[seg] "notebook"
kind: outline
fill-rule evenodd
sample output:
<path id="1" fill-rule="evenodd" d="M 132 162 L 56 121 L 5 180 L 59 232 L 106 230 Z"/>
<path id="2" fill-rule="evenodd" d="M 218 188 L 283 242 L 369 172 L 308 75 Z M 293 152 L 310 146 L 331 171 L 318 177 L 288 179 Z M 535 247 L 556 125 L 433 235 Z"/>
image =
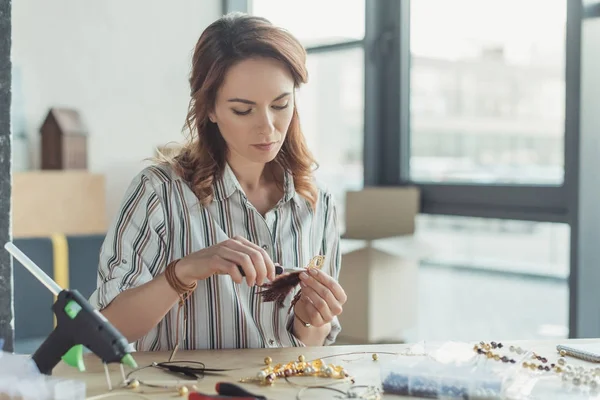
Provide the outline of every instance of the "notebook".
<path id="1" fill-rule="evenodd" d="M 596 343 L 561 344 L 556 347 L 559 352 L 563 351 L 569 356 L 581 359 L 587 361 L 600 363 L 600 342 L 594 342 Z"/>

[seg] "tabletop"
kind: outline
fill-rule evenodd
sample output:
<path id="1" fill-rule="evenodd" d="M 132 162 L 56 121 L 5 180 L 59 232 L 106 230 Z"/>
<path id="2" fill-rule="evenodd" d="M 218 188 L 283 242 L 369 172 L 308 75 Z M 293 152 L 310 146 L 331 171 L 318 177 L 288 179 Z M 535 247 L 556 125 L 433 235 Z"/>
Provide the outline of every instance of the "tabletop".
<path id="1" fill-rule="evenodd" d="M 366 394 L 369 386 L 381 388 L 382 378 L 382 367 L 388 360 L 417 356 L 423 348 L 432 348 L 440 344 L 417 343 L 411 344 L 364 345 L 266 349 L 247 349 L 180 351 L 175 356 L 176 361 L 201 361 L 207 368 L 232 369 L 222 373 L 206 375 L 199 381 L 191 381 L 183 380 L 179 377 L 154 368 L 135 370 L 125 367 L 125 373 L 130 374 L 130 378 L 164 387 L 149 387 L 143 383 L 134 389 L 122 386 L 123 379 L 119 365 L 109 364 L 108 369 L 113 388 L 109 392 L 104 366 L 94 354 L 87 354 L 85 358 L 86 372 L 80 372 L 62 363 L 57 366 L 53 372 L 53 376 L 84 381 L 86 385 L 88 398 L 100 399 L 105 394 L 110 393 L 110 398 L 131 398 L 168 399 L 181 398 L 179 391 L 184 384 L 191 392 L 196 391 L 206 394 L 216 395 L 215 387 L 218 382 L 235 383 L 251 393 L 264 396 L 268 399 L 332 399 L 342 395 L 330 389 L 303 389 L 304 386 L 336 384 L 331 387 L 347 392 L 353 385 L 355 393 Z M 319 377 L 291 376 L 288 382 L 284 379 L 276 379 L 272 385 L 261 385 L 257 383 L 239 383 L 240 378 L 255 377 L 265 365 L 265 358 L 270 357 L 273 365 L 280 363 L 284 364 L 297 360 L 301 355 L 307 361 L 321 359 L 327 364 L 341 365 L 354 380 L 354 384 L 345 380 Z M 571 343 L 600 342 L 600 339 L 573 339 L 558 341 L 519 341 L 503 342 L 503 349 L 507 351 L 512 346 L 532 351 L 554 363 L 560 357 L 556 349 L 556 344 Z M 155 362 L 167 361 L 170 353 L 158 352 L 138 352 L 132 354 L 140 368 Z M 578 366 L 596 366 L 591 363 L 568 357 L 569 365 Z M 403 397 L 380 392 L 381 399 L 398 399 Z M 474 342 L 468 345 L 473 346 L 478 343 Z"/>

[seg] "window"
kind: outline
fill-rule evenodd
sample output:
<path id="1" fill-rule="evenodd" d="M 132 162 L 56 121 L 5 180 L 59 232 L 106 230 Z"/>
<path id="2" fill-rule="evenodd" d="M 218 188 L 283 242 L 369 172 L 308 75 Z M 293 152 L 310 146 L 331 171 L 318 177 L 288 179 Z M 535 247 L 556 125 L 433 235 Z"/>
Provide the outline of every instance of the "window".
<path id="1" fill-rule="evenodd" d="M 338 0 L 324 1 L 308 0 L 300 3 L 287 0 L 252 0 L 251 13 L 268 19 L 276 25 L 287 29 L 301 41 L 308 53 L 307 64 L 309 82 L 299 89 L 297 99 L 302 129 L 310 149 L 319 164 L 315 177 L 334 195 L 337 205 L 341 232 L 345 231 L 345 193 L 349 190 L 360 190 L 363 186 L 364 94 L 364 50 L 362 41 L 365 34 L 365 0 Z M 337 17 L 343 9 L 343 17 Z"/>
<path id="2" fill-rule="evenodd" d="M 309 75 L 309 83 L 299 91 L 298 105 L 303 131 L 309 146 L 319 164 L 316 174 L 317 178 L 326 185 L 336 198 L 339 216 L 344 217 L 344 200 L 346 190 L 360 190 L 363 185 L 363 160 L 362 156 L 363 140 L 363 117 L 364 113 L 363 86 L 364 65 L 362 48 L 349 49 L 332 52 L 309 54 L 307 64 Z M 340 221 L 343 230 L 343 217 Z"/>
<path id="3" fill-rule="evenodd" d="M 470 0 L 420 0 L 411 2 L 410 18 L 411 72 L 411 132 L 410 177 L 414 181 L 519 184 L 562 184 L 564 175 L 565 45 L 566 0 L 549 2 L 542 0 L 498 0 L 492 1 Z M 440 143 L 439 147 L 431 146 L 432 141 Z"/>
<path id="4" fill-rule="evenodd" d="M 288 0 L 251 0 L 251 13 L 268 19 L 273 23 L 288 30 L 298 38 L 304 46 L 309 47 L 331 44 L 363 39 L 365 31 L 365 0 L 304 0 L 300 2 Z"/>
<path id="5" fill-rule="evenodd" d="M 591 245 L 600 234 L 597 198 L 599 159 L 597 155 L 597 86 L 596 25 L 592 20 L 600 16 L 599 0 L 496 0 L 306 1 L 253 0 L 253 11 L 294 32 L 309 51 L 309 68 L 316 71 L 347 58 L 330 84 L 320 80 L 327 72 L 315 72 L 311 83 L 299 94 L 306 135 L 322 166 L 319 172 L 340 199 L 345 189 L 361 185 L 385 186 L 414 185 L 422 191 L 418 235 L 436 246 L 420 267 L 419 326 L 405 340 L 487 337 L 530 338 L 598 337 L 600 318 L 592 311 L 600 296 L 594 285 L 600 278 L 600 273 L 589 260 L 600 259 L 600 247 Z M 362 124 L 356 114 L 361 90 L 350 90 L 352 78 L 364 73 L 362 108 L 364 113 L 363 143 L 353 142 L 353 131 Z M 364 152 L 363 179 L 355 180 L 352 159 Z M 323 136 L 334 126 L 340 133 L 335 154 Z M 344 115 L 343 119 L 319 109 L 322 104 Z M 337 87 L 326 96 L 316 84 Z M 361 71 L 356 70 L 357 59 L 362 59 Z M 541 309 L 541 315 L 527 311 Z"/>
<path id="6" fill-rule="evenodd" d="M 433 250 L 425 257 L 419 269 L 418 288 L 418 323 L 407 335 L 408 341 L 429 340 L 481 340 L 481 338 L 556 339 L 566 338 L 569 332 L 568 323 L 569 295 L 568 279 L 569 273 L 569 227 L 565 224 L 459 217 L 420 215 L 417 221 L 417 238 Z"/>

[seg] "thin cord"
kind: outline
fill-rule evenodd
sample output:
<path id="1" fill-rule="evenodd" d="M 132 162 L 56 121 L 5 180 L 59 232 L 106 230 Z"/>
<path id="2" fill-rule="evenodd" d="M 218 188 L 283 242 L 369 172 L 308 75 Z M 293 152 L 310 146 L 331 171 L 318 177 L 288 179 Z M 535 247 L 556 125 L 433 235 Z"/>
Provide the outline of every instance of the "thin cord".
<path id="1" fill-rule="evenodd" d="M 428 355 L 424 353 L 420 353 L 414 354 L 415 353 L 395 352 L 381 352 L 376 351 L 372 352 L 351 352 L 338 354 L 334 354 L 326 356 L 316 358 L 310 361 L 316 361 L 320 359 L 322 360 L 332 358 L 345 356 L 352 355 L 377 354 L 395 355 L 404 356 L 424 356 Z M 353 361 L 351 360 L 343 360 L 346 361 Z"/>
<path id="2" fill-rule="evenodd" d="M 325 386 L 303 387 L 305 388 L 300 389 L 296 395 L 296 400 L 302 400 L 301 397 L 304 392 L 310 389 L 319 389 L 335 391 L 341 394 L 347 399 L 353 398 L 354 399 L 361 399 L 372 400 L 381 398 L 380 389 L 374 386 L 364 385 L 357 385 L 352 387 L 347 391 L 331 387 Z M 356 393 L 356 389 L 360 388 L 366 388 L 365 393 L 360 394 Z"/>
<path id="3" fill-rule="evenodd" d="M 311 388 L 320 388 L 329 387 L 349 382 L 353 382 L 353 378 L 348 378 L 338 379 L 335 381 L 328 384 L 308 385 L 303 385 L 295 383 L 291 381 L 290 380 L 288 376 L 284 377 L 285 381 L 292 386 L 304 388 L 304 389 Z"/>
<path id="4" fill-rule="evenodd" d="M 127 398 L 136 397 L 148 400 L 152 400 L 151 398 L 147 396 L 142 394 L 129 391 L 128 392 L 122 391 L 124 392 L 112 392 L 99 395 L 91 397 L 87 397 L 86 400 L 99 400 L 111 397 L 115 397 L 122 396 L 123 398 Z"/>
<path id="5" fill-rule="evenodd" d="M 140 385 L 143 385 L 148 387 L 164 389 L 170 389 L 177 386 L 177 385 L 194 384 L 198 383 L 200 380 L 204 378 L 204 373 L 202 373 L 201 377 L 198 377 L 194 380 L 184 381 L 186 380 L 178 380 L 172 385 L 163 385 L 153 384 L 146 381 L 143 381 L 137 378 L 131 378 L 131 375 L 145 369 L 152 368 L 156 366 L 153 364 L 149 364 L 151 365 L 144 366 L 129 372 L 126 376 L 126 380 L 123 384 L 128 384 L 134 379 L 138 381 Z M 165 371 L 161 369 L 163 372 Z"/>
<path id="6" fill-rule="evenodd" d="M 302 400 L 301 397 L 302 393 L 310 389 L 319 389 L 335 391 L 341 394 L 346 395 L 347 395 L 347 392 L 343 392 L 345 391 L 339 389 L 326 386 L 313 386 L 311 387 L 304 387 L 297 392 L 296 396 L 296 400 Z"/>

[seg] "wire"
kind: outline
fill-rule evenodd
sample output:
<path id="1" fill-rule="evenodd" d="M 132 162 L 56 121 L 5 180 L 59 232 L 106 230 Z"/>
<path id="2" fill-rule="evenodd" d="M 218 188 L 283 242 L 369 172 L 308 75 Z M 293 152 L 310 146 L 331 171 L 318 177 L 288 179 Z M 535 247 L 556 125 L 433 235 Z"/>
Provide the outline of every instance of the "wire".
<path id="1" fill-rule="evenodd" d="M 346 395 L 348 394 L 344 391 L 339 389 L 326 386 L 314 386 L 310 387 L 308 386 L 301 389 L 300 389 L 296 395 L 296 400 L 302 400 L 301 397 L 302 393 L 310 389 L 319 389 L 335 391 L 341 394 Z"/>
<path id="2" fill-rule="evenodd" d="M 111 397 L 121 397 L 126 398 L 137 397 L 142 399 L 151 400 L 152 400 L 150 397 L 142 394 L 129 391 L 123 391 L 121 392 L 112 392 L 99 395 L 91 397 L 87 397 L 86 400 L 99 400 Z"/>

